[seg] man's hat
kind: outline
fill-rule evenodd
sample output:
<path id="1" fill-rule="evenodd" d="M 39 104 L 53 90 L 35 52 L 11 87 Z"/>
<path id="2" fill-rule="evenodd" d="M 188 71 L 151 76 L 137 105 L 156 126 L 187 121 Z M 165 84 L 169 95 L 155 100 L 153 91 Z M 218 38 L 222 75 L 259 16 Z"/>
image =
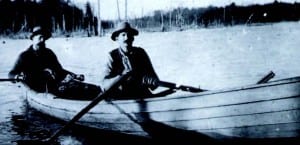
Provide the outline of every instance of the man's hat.
<path id="1" fill-rule="evenodd" d="M 43 35 L 45 40 L 49 39 L 52 35 L 50 31 L 47 31 L 43 29 L 41 28 L 43 27 L 37 26 L 35 27 L 34 27 L 31 35 L 30 36 L 31 41 L 32 40 L 34 36 L 38 35 L 39 34 Z"/>
<path id="2" fill-rule="evenodd" d="M 111 38 L 114 42 L 115 41 L 117 36 L 122 32 L 126 32 L 132 35 L 133 36 L 134 36 L 138 35 L 139 31 L 133 28 L 132 28 L 128 22 L 121 22 L 113 33 L 112 32 Z"/>

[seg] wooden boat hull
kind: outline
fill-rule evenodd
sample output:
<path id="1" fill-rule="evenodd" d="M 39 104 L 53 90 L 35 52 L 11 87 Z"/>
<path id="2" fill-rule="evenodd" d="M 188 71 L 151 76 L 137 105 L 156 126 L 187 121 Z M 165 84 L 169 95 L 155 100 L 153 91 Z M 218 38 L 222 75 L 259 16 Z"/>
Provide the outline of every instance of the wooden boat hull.
<path id="1" fill-rule="evenodd" d="M 91 127 L 131 134 L 146 136 L 152 136 L 144 127 L 142 123 L 146 120 L 162 124 L 166 126 L 182 130 L 192 131 L 198 133 L 207 135 L 214 138 L 240 137 L 245 138 L 268 138 L 291 137 L 299 137 L 300 123 L 300 77 L 296 77 L 257 85 L 251 85 L 243 87 L 198 93 L 178 92 L 169 96 L 139 100 L 123 100 L 113 101 L 114 105 L 108 103 L 104 101 L 101 102 L 81 118 L 78 123 Z M 89 101 L 80 101 L 59 99 L 49 94 L 35 93 L 28 90 L 26 97 L 29 105 L 41 112 L 46 114 L 66 121 L 70 120 L 73 116 L 89 103 Z M 129 115 L 139 122 L 138 124 L 128 117 Z M 118 107 L 122 109 L 121 113 Z"/>

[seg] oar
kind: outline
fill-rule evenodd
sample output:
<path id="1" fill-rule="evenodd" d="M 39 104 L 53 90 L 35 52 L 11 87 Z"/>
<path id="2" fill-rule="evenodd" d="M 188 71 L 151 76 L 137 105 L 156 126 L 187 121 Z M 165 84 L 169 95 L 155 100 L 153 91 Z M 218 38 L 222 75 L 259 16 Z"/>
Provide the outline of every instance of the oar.
<path id="1" fill-rule="evenodd" d="M 207 91 L 207 90 L 199 88 L 183 85 L 178 85 L 175 83 L 168 82 L 164 81 L 158 81 L 158 85 L 164 87 L 171 88 L 169 89 L 179 90 L 191 92 L 196 92 L 194 93 L 200 92 Z M 272 71 L 270 71 L 267 75 L 260 79 L 256 84 L 260 84 L 265 83 L 267 82 L 275 76 L 275 73 Z"/>
<path id="2" fill-rule="evenodd" d="M 267 75 L 260 79 L 256 84 L 261 84 L 266 83 L 275 76 L 275 73 L 272 71 L 270 71 Z"/>
<path id="3" fill-rule="evenodd" d="M 185 91 L 192 92 L 196 92 L 194 93 L 199 92 L 208 91 L 206 90 L 194 87 L 183 85 L 178 85 L 175 83 L 168 82 L 164 81 L 158 81 L 158 86 L 166 87 L 172 89 Z"/>
<path id="4" fill-rule="evenodd" d="M 78 120 L 91 109 L 101 101 L 108 97 L 113 89 L 119 86 L 123 80 L 127 79 L 129 75 L 130 74 L 126 74 L 126 75 L 121 76 L 112 83 L 105 92 L 98 94 L 96 98 L 91 101 L 91 103 L 90 103 L 79 112 L 66 124 L 60 129 L 56 132 L 49 138 L 41 141 L 39 140 L 19 140 L 18 143 L 25 144 L 43 144 L 47 143 L 49 144 L 56 140 L 61 134 L 62 133 Z"/>
<path id="5" fill-rule="evenodd" d="M 4 78 L 0 78 L 0 81 L 12 81 L 10 82 L 15 81 L 19 82 L 17 81 L 23 81 L 20 79 L 16 79 Z"/>
<path id="6" fill-rule="evenodd" d="M 128 113 L 127 114 L 125 110 L 124 110 L 118 105 L 114 103 L 112 102 L 114 101 L 112 101 L 108 99 L 109 100 L 106 100 L 107 103 L 112 105 L 122 114 L 126 115 L 130 120 L 139 125 L 141 125 L 140 122 L 131 115 Z"/>

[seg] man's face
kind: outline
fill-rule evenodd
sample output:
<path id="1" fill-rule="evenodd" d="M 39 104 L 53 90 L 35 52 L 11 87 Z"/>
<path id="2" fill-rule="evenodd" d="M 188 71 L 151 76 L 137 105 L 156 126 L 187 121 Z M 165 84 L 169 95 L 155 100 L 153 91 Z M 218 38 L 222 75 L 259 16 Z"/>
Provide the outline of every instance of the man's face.
<path id="1" fill-rule="evenodd" d="M 116 38 L 117 42 L 118 40 L 119 45 L 123 52 L 126 52 L 124 53 L 128 52 L 128 48 L 132 47 L 132 44 L 134 40 L 134 37 L 129 33 L 125 32 L 121 32 Z"/>
<path id="2" fill-rule="evenodd" d="M 43 47 L 45 47 L 45 39 L 43 35 L 39 34 L 34 36 L 33 35 L 32 41 L 34 48 L 33 46 L 34 50 L 37 50 Z"/>

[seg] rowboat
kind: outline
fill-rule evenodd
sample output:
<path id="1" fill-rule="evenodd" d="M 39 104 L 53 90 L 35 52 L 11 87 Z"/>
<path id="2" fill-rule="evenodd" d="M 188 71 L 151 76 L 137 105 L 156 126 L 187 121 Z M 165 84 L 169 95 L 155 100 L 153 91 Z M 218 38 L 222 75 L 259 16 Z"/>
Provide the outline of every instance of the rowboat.
<path id="1" fill-rule="evenodd" d="M 285 79 L 277 80 L 261 84 L 256 84 L 233 88 L 195 93 L 182 91 L 178 91 L 167 96 L 143 99 L 102 101 L 82 117 L 77 123 L 83 125 L 99 129 L 143 136 L 151 136 L 156 128 L 155 125 L 159 125 L 157 132 L 161 132 L 164 125 L 165 129 L 171 128 L 179 130 L 202 134 L 216 139 L 225 138 L 272 138 L 299 137 L 300 123 L 300 77 L 294 77 Z M 43 113 L 68 122 L 78 112 L 91 101 L 69 100 L 58 98 L 50 94 L 38 93 L 27 91 L 25 95 L 28 102 L 29 106 Z M 149 131 L 149 123 L 153 123 L 151 127 L 152 131 Z"/>

